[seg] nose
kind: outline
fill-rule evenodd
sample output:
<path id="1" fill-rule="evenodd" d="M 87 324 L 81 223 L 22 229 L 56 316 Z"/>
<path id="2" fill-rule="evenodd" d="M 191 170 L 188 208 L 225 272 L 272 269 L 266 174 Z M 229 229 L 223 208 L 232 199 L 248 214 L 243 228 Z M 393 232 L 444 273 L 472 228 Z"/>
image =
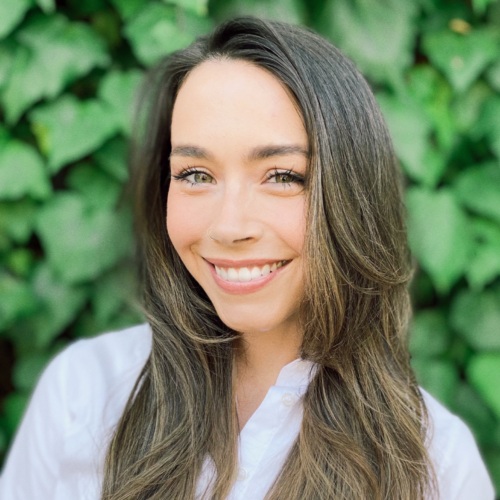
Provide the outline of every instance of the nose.
<path id="1" fill-rule="evenodd" d="M 208 229 L 208 234 L 209 238 L 223 245 L 234 245 L 257 240 L 261 237 L 263 228 L 259 217 L 260 213 L 255 194 L 250 190 L 246 190 L 240 186 L 234 186 L 228 185 L 220 194 L 214 207 L 212 221 Z"/>

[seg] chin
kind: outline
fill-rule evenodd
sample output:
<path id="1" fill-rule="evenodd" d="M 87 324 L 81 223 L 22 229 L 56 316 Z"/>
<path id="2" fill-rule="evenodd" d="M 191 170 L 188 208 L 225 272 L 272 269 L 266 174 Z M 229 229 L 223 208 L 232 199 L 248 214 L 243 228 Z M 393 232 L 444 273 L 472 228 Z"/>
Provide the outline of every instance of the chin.
<path id="1" fill-rule="evenodd" d="M 244 318 L 238 318 L 224 317 L 223 315 L 219 315 L 222 321 L 226 326 L 235 331 L 243 334 L 246 333 L 253 333 L 264 332 L 272 330 L 274 326 L 267 323 L 256 322 L 254 317 L 253 320 L 245 321 Z"/>
<path id="2" fill-rule="evenodd" d="M 282 320 L 271 314 L 265 317 L 261 314 L 255 313 L 224 314 L 224 311 L 216 311 L 224 324 L 233 330 L 242 334 L 257 334 L 273 332 L 284 332 L 288 330 L 296 331 L 296 322 L 289 318 Z"/>

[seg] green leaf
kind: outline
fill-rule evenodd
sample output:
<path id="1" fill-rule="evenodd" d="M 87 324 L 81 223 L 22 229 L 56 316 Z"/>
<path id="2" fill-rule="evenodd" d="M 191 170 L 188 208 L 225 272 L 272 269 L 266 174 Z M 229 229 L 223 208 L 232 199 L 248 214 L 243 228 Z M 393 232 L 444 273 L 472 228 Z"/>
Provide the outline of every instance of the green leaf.
<path id="1" fill-rule="evenodd" d="M 29 195 L 36 199 L 44 199 L 51 193 L 51 186 L 42 160 L 36 151 L 31 147 L 26 144 L 16 140 L 11 140 L 5 144 L 0 146 L 0 199 L 13 200 Z"/>
<path id="2" fill-rule="evenodd" d="M 87 0 L 83 1 L 79 0 L 66 0 L 66 2 L 70 8 L 70 11 L 73 16 L 81 18 L 85 18 L 93 15 L 103 11 L 108 7 L 108 0 Z"/>
<path id="3" fill-rule="evenodd" d="M 165 3 L 177 5 L 185 9 L 194 13 L 199 16 L 206 16 L 208 13 L 208 0 L 163 0 Z"/>
<path id="4" fill-rule="evenodd" d="M 500 491 L 500 450 L 498 444 L 498 440 L 496 440 L 497 446 L 495 447 L 491 446 L 491 440 L 488 444 L 490 445 L 482 449 L 488 471 L 493 482 L 495 488 L 497 492 Z"/>
<path id="5" fill-rule="evenodd" d="M 113 135 L 117 133 L 118 127 L 116 117 L 112 115 L 106 105 L 97 100 L 79 101 L 74 96 L 63 96 L 53 103 L 39 107 L 30 113 L 30 120 L 40 148 L 43 153 L 47 155 L 49 168 L 54 172 L 58 171 L 61 167 L 88 154 L 100 146 Z"/>
<path id="6" fill-rule="evenodd" d="M 486 77 L 491 86 L 498 92 L 500 92 L 500 60 L 499 60 L 491 66 L 488 70 L 486 74 Z"/>
<path id="7" fill-rule="evenodd" d="M 460 415 L 472 429 L 476 438 L 481 446 L 491 443 L 492 434 L 497 425 L 492 413 L 478 394 L 469 385 L 462 382 L 459 385 L 455 394 L 454 402 L 452 407 L 453 411 Z"/>
<path id="8" fill-rule="evenodd" d="M 478 350 L 500 350 L 500 291 L 490 289 L 480 293 L 467 290 L 461 292 L 454 300 L 452 306 L 450 320 L 453 327 L 472 347 Z"/>
<path id="9" fill-rule="evenodd" d="M 459 92 L 465 91 L 498 55 L 498 42 L 494 34 L 486 30 L 475 30 L 466 35 L 458 34 L 451 31 L 442 31 L 424 35 L 423 46 L 426 54 L 430 59 L 446 76 L 454 88 Z"/>
<path id="10" fill-rule="evenodd" d="M 7 41 L 0 42 L 0 91 L 1 91 L 10 77 L 11 73 L 12 66 L 14 62 L 15 43 L 14 45 L 11 40 Z"/>
<path id="11" fill-rule="evenodd" d="M 449 348 L 450 344 L 450 334 L 444 313 L 440 310 L 424 310 L 417 313 L 413 319 L 410 332 L 410 351 L 414 356 L 423 357 L 430 357 L 445 354 Z"/>
<path id="12" fill-rule="evenodd" d="M 451 361 L 441 359 L 423 358 L 416 358 L 412 360 L 412 365 L 420 385 L 424 388 L 444 404 L 448 406 L 452 404 L 458 386 L 459 380 L 456 368 Z"/>
<path id="13" fill-rule="evenodd" d="M 472 0 L 472 4 L 475 12 L 477 15 L 481 15 L 485 12 L 489 5 L 495 3 L 496 0 Z"/>
<path id="14" fill-rule="evenodd" d="M 477 81 L 468 91 L 463 94 L 457 95 L 453 103 L 452 109 L 454 114 L 456 127 L 464 134 L 472 136 L 477 135 L 474 132 L 480 119 L 481 110 L 485 102 L 492 94 L 491 90 L 483 81 Z"/>
<path id="15" fill-rule="evenodd" d="M 49 265 L 62 280 L 67 283 L 75 283 L 94 279 L 106 270 L 113 266 L 120 258 L 130 253 L 131 244 L 130 231 L 128 220 L 121 214 L 108 210 L 104 207 L 88 207 L 83 197 L 77 194 L 62 193 L 55 196 L 40 212 L 37 226 L 39 235 L 47 254 Z"/>
<path id="16" fill-rule="evenodd" d="M 491 143 L 491 147 L 500 162 L 500 128 L 498 125 L 498 116 L 500 116 L 500 96 L 494 95 L 484 102 L 482 111 L 476 129 L 479 133 L 487 137 Z"/>
<path id="17" fill-rule="evenodd" d="M 15 392 L 10 394 L 4 399 L 3 403 L 5 419 L 4 418 L 5 429 L 9 438 L 13 436 L 23 415 L 29 399 L 29 394 L 22 392 Z"/>
<path id="18" fill-rule="evenodd" d="M 111 0 L 111 2 L 118 11 L 121 17 L 126 20 L 131 18 L 137 14 L 141 9 L 144 5 L 144 0 Z"/>
<path id="19" fill-rule="evenodd" d="M 267 0 L 240 0 L 220 1 L 210 3 L 210 10 L 216 10 L 216 19 L 226 19 L 243 15 L 249 15 L 267 19 L 273 19 L 295 24 L 303 24 L 307 16 L 304 3 L 300 0 L 274 0 L 270 2 Z"/>
<path id="20" fill-rule="evenodd" d="M 492 218 L 500 222 L 500 165 L 493 163 L 479 165 L 473 165 L 459 175 L 453 187 L 455 193 L 462 204 L 469 209 L 481 215 Z"/>
<path id="21" fill-rule="evenodd" d="M 6 451 L 7 447 L 7 435 L 3 427 L 4 426 L 2 422 L 1 415 L 0 417 L 0 459 L 3 457 Z"/>
<path id="22" fill-rule="evenodd" d="M 450 108 L 453 95 L 451 87 L 435 68 L 429 65 L 419 65 L 414 67 L 409 71 L 407 84 L 398 91 L 405 92 L 405 100 L 401 99 L 401 105 L 406 106 L 408 100 L 413 101 L 413 107 L 422 108 L 431 123 L 432 132 L 435 133 L 438 145 L 446 150 L 450 148 L 456 139 L 456 127 L 452 113 Z"/>
<path id="23" fill-rule="evenodd" d="M 18 277 L 26 279 L 34 267 L 34 254 L 27 248 L 15 248 L 6 254 L 4 259 L 0 260 L 1 264 L 5 264 L 5 269 L 9 272 Z"/>
<path id="24" fill-rule="evenodd" d="M 189 44 L 198 36 L 209 30 L 210 24 L 207 19 L 198 17 L 174 7 L 156 3 L 148 3 L 134 18 L 129 21 L 124 30 L 125 35 L 130 42 L 135 54 L 140 61 L 147 66 L 154 64 L 162 57 Z"/>
<path id="25" fill-rule="evenodd" d="M 31 339 L 29 349 L 42 349 L 47 347 L 75 318 L 84 305 L 87 297 L 87 292 L 84 287 L 67 285 L 59 279 L 44 261 L 36 271 L 33 280 L 33 289 L 40 306 L 39 311 L 24 325 L 24 329 L 30 332 Z M 66 264 L 71 266 L 71 261 Z"/>
<path id="26" fill-rule="evenodd" d="M 116 137 L 108 142 L 94 154 L 94 158 L 102 168 L 116 179 L 122 183 L 126 181 L 128 177 L 127 162 L 126 158 L 127 156 L 127 146 L 122 137 Z"/>
<path id="27" fill-rule="evenodd" d="M 471 287 L 476 290 L 480 290 L 495 279 L 500 276 L 500 246 L 498 243 L 494 246 L 492 245 L 484 246 L 477 250 L 476 254 L 470 264 L 466 275 Z"/>
<path id="28" fill-rule="evenodd" d="M 437 291 L 443 294 L 447 293 L 451 287 L 464 273 L 473 248 L 473 241 L 467 217 L 454 198 L 450 190 L 444 189 L 434 192 L 419 188 L 413 188 L 408 190 L 406 197 L 409 218 L 408 225 L 410 246 L 422 267 L 429 273 L 436 287 Z"/>
<path id="29" fill-rule="evenodd" d="M 79 317 L 77 322 L 74 326 L 75 335 L 79 337 L 92 337 L 103 332 L 116 331 L 135 325 L 143 323 L 144 319 L 135 310 L 128 308 L 122 308 L 112 317 L 105 321 L 91 312 L 86 312 L 81 316 Z"/>
<path id="30" fill-rule="evenodd" d="M 122 190 L 122 186 L 114 179 L 94 165 L 89 163 L 85 163 L 72 168 L 68 175 L 67 184 L 69 188 L 82 194 L 88 207 L 105 208 L 110 209 L 115 206 Z"/>
<path id="31" fill-rule="evenodd" d="M 20 23 L 29 7 L 31 6 L 31 0 L 2 0 L 0 3 L 0 39 L 5 37 Z"/>
<path id="32" fill-rule="evenodd" d="M 372 79 L 379 81 L 391 81 L 398 77 L 403 70 L 409 67 L 413 60 L 414 42 L 417 27 L 416 18 L 418 11 L 418 4 L 414 2 L 401 2 L 397 0 L 389 0 L 382 2 L 371 0 L 359 0 L 355 2 L 348 0 L 328 0 L 325 5 L 325 10 L 318 26 L 320 30 L 338 44 L 346 54 L 352 57 L 364 72 Z"/>
<path id="33" fill-rule="evenodd" d="M 424 159 L 428 146 L 428 138 L 431 128 L 429 121 L 425 115 L 422 107 L 417 105 L 400 100 L 386 94 L 379 94 L 377 98 L 390 130 L 397 156 L 401 161 L 406 172 L 411 178 L 424 183 L 429 176 L 427 169 L 427 165 Z"/>
<path id="34" fill-rule="evenodd" d="M 4 83 L 1 98 L 7 123 L 12 124 L 17 121 L 23 112 L 34 102 L 44 95 L 39 89 L 37 85 L 33 85 L 34 78 L 43 73 L 43 70 L 36 68 L 32 61 L 29 50 L 22 46 L 18 45 L 13 55 L 12 63 L 9 69 L 9 77 Z"/>
<path id="35" fill-rule="evenodd" d="M 469 363 L 467 367 L 467 371 L 468 377 L 471 383 L 498 418 L 500 420 L 500 392 L 498 389 L 500 386 L 500 353 L 487 353 L 474 356 Z"/>
<path id="36" fill-rule="evenodd" d="M 0 148 L 5 146 L 11 139 L 11 138 L 7 130 L 0 125 Z"/>
<path id="37" fill-rule="evenodd" d="M 91 297 L 91 302 L 94 315 L 98 323 L 107 324 L 123 305 L 130 309 L 131 305 L 135 298 L 134 293 L 137 289 L 137 285 L 134 273 L 131 271 L 130 267 L 121 267 L 111 271 L 99 279 L 95 284 Z"/>
<path id="38" fill-rule="evenodd" d="M 408 175 L 413 179 L 428 186 L 434 186 L 442 175 L 445 165 L 442 157 L 434 153 L 430 146 L 429 136 L 431 131 L 431 123 L 420 104 L 410 100 L 400 100 L 382 93 L 378 98 L 379 103 L 387 121 L 394 144 L 396 153 Z"/>
<path id="39" fill-rule="evenodd" d="M 67 84 L 86 74 L 93 68 L 106 66 L 109 62 L 109 57 L 106 52 L 103 41 L 87 26 L 77 23 L 70 23 L 62 15 L 38 16 L 27 24 L 16 36 L 18 44 L 10 77 L 2 95 L 2 99 L 8 123 L 14 123 L 26 109 L 42 98 L 52 98 L 60 94 Z"/>
<path id="40" fill-rule="evenodd" d="M 16 243 L 23 244 L 30 238 L 34 226 L 36 211 L 36 205 L 30 200 L 25 200 L 18 202 L 0 203 L 0 243 L 3 237 L 11 239 Z"/>
<path id="41" fill-rule="evenodd" d="M 471 287 L 476 291 L 481 290 L 484 286 L 493 281 L 496 277 L 500 275 L 500 226 L 484 219 L 476 219 L 473 224 L 474 232 L 476 233 L 477 245 L 473 256 L 466 272 L 467 279 Z"/>
<path id="42" fill-rule="evenodd" d="M 426 186 L 434 187 L 441 178 L 446 168 L 446 157 L 444 153 L 436 150 L 431 139 L 431 134 L 433 130 L 433 120 L 443 120 L 446 124 L 450 120 L 444 120 L 442 116 L 431 116 L 437 108 L 432 102 L 426 107 L 435 109 L 432 113 L 425 111 L 423 104 L 425 90 L 414 85 L 414 91 L 420 102 L 408 96 L 396 98 L 387 94 L 379 94 L 377 98 L 390 130 L 396 153 L 409 177 Z"/>
<path id="43" fill-rule="evenodd" d="M 31 353 L 18 359 L 14 367 L 13 374 L 13 382 L 16 389 L 24 391 L 31 391 L 34 387 L 40 375 L 47 364 L 51 360 L 51 356 L 48 352 L 42 353 L 39 352 L 35 353 Z"/>
<path id="44" fill-rule="evenodd" d="M 55 11 L 55 0 L 35 0 L 37 5 L 38 5 L 45 14 L 49 14 Z"/>
<path id="45" fill-rule="evenodd" d="M 6 329 L 12 325 L 14 321 L 28 316 L 36 310 L 36 300 L 29 283 L 28 283 L 3 272 L 0 276 L 0 329 Z"/>
<path id="46" fill-rule="evenodd" d="M 30 276 L 34 266 L 35 262 L 35 258 L 33 253 L 27 248 L 16 248 L 9 252 L 6 259 L 6 265 L 7 269 L 17 276 L 22 277 L 26 279 Z"/>
<path id="47" fill-rule="evenodd" d="M 100 99 L 109 105 L 110 111 L 115 117 L 120 126 L 122 132 L 126 135 L 130 135 L 133 115 L 137 102 L 137 92 L 143 76 L 142 72 L 138 70 L 132 70 L 127 72 L 113 71 L 107 73 L 101 82 L 99 89 L 98 95 Z"/>

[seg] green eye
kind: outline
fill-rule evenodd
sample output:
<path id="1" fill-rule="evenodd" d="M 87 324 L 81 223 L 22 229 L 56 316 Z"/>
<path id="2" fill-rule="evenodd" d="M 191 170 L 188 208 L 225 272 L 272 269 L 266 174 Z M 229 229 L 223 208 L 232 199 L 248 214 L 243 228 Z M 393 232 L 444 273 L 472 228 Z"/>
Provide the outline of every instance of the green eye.
<path id="1" fill-rule="evenodd" d="M 286 184 L 294 182 L 296 179 L 295 177 L 291 175 L 286 173 L 281 173 L 283 174 L 277 174 L 275 175 L 275 179 L 276 183 L 286 183 Z"/>
<path id="2" fill-rule="evenodd" d="M 212 181 L 211 177 L 207 174 L 203 172 L 198 172 L 193 174 L 192 175 L 193 179 L 195 183 L 209 183 Z"/>
<path id="3" fill-rule="evenodd" d="M 302 185 L 304 184 L 304 180 L 303 176 L 296 173 L 290 170 L 280 171 L 276 169 L 268 175 L 268 179 L 270 182 L 283 185 L 290 186 L 294 184 L 298 184 Z"/>
<path id="4" fill-rule="evenodd" d="M 179 175 L 172 175 L 173 179 L 178 180 L 183 182 L 187 182 L 192 185 L 212 183 L 214 182 L 214 178 L 209 174 L 203 171 L 194 169 L 192 168 L 183 170 Z"/>

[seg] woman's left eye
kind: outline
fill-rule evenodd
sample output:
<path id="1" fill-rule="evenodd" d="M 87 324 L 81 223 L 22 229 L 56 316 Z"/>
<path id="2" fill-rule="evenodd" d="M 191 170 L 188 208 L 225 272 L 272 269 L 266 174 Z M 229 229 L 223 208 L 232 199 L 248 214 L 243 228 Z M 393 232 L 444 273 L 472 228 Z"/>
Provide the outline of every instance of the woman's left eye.
<path id="1" fill-rule="evenodd" d="M 294 183 L 303 184 L 305 179 L 301 176 L 289 170 L 285 171 L 275 170 L 268 175 L 268 180 L 278 184 L 282 184 L 289 185 Z"/>

